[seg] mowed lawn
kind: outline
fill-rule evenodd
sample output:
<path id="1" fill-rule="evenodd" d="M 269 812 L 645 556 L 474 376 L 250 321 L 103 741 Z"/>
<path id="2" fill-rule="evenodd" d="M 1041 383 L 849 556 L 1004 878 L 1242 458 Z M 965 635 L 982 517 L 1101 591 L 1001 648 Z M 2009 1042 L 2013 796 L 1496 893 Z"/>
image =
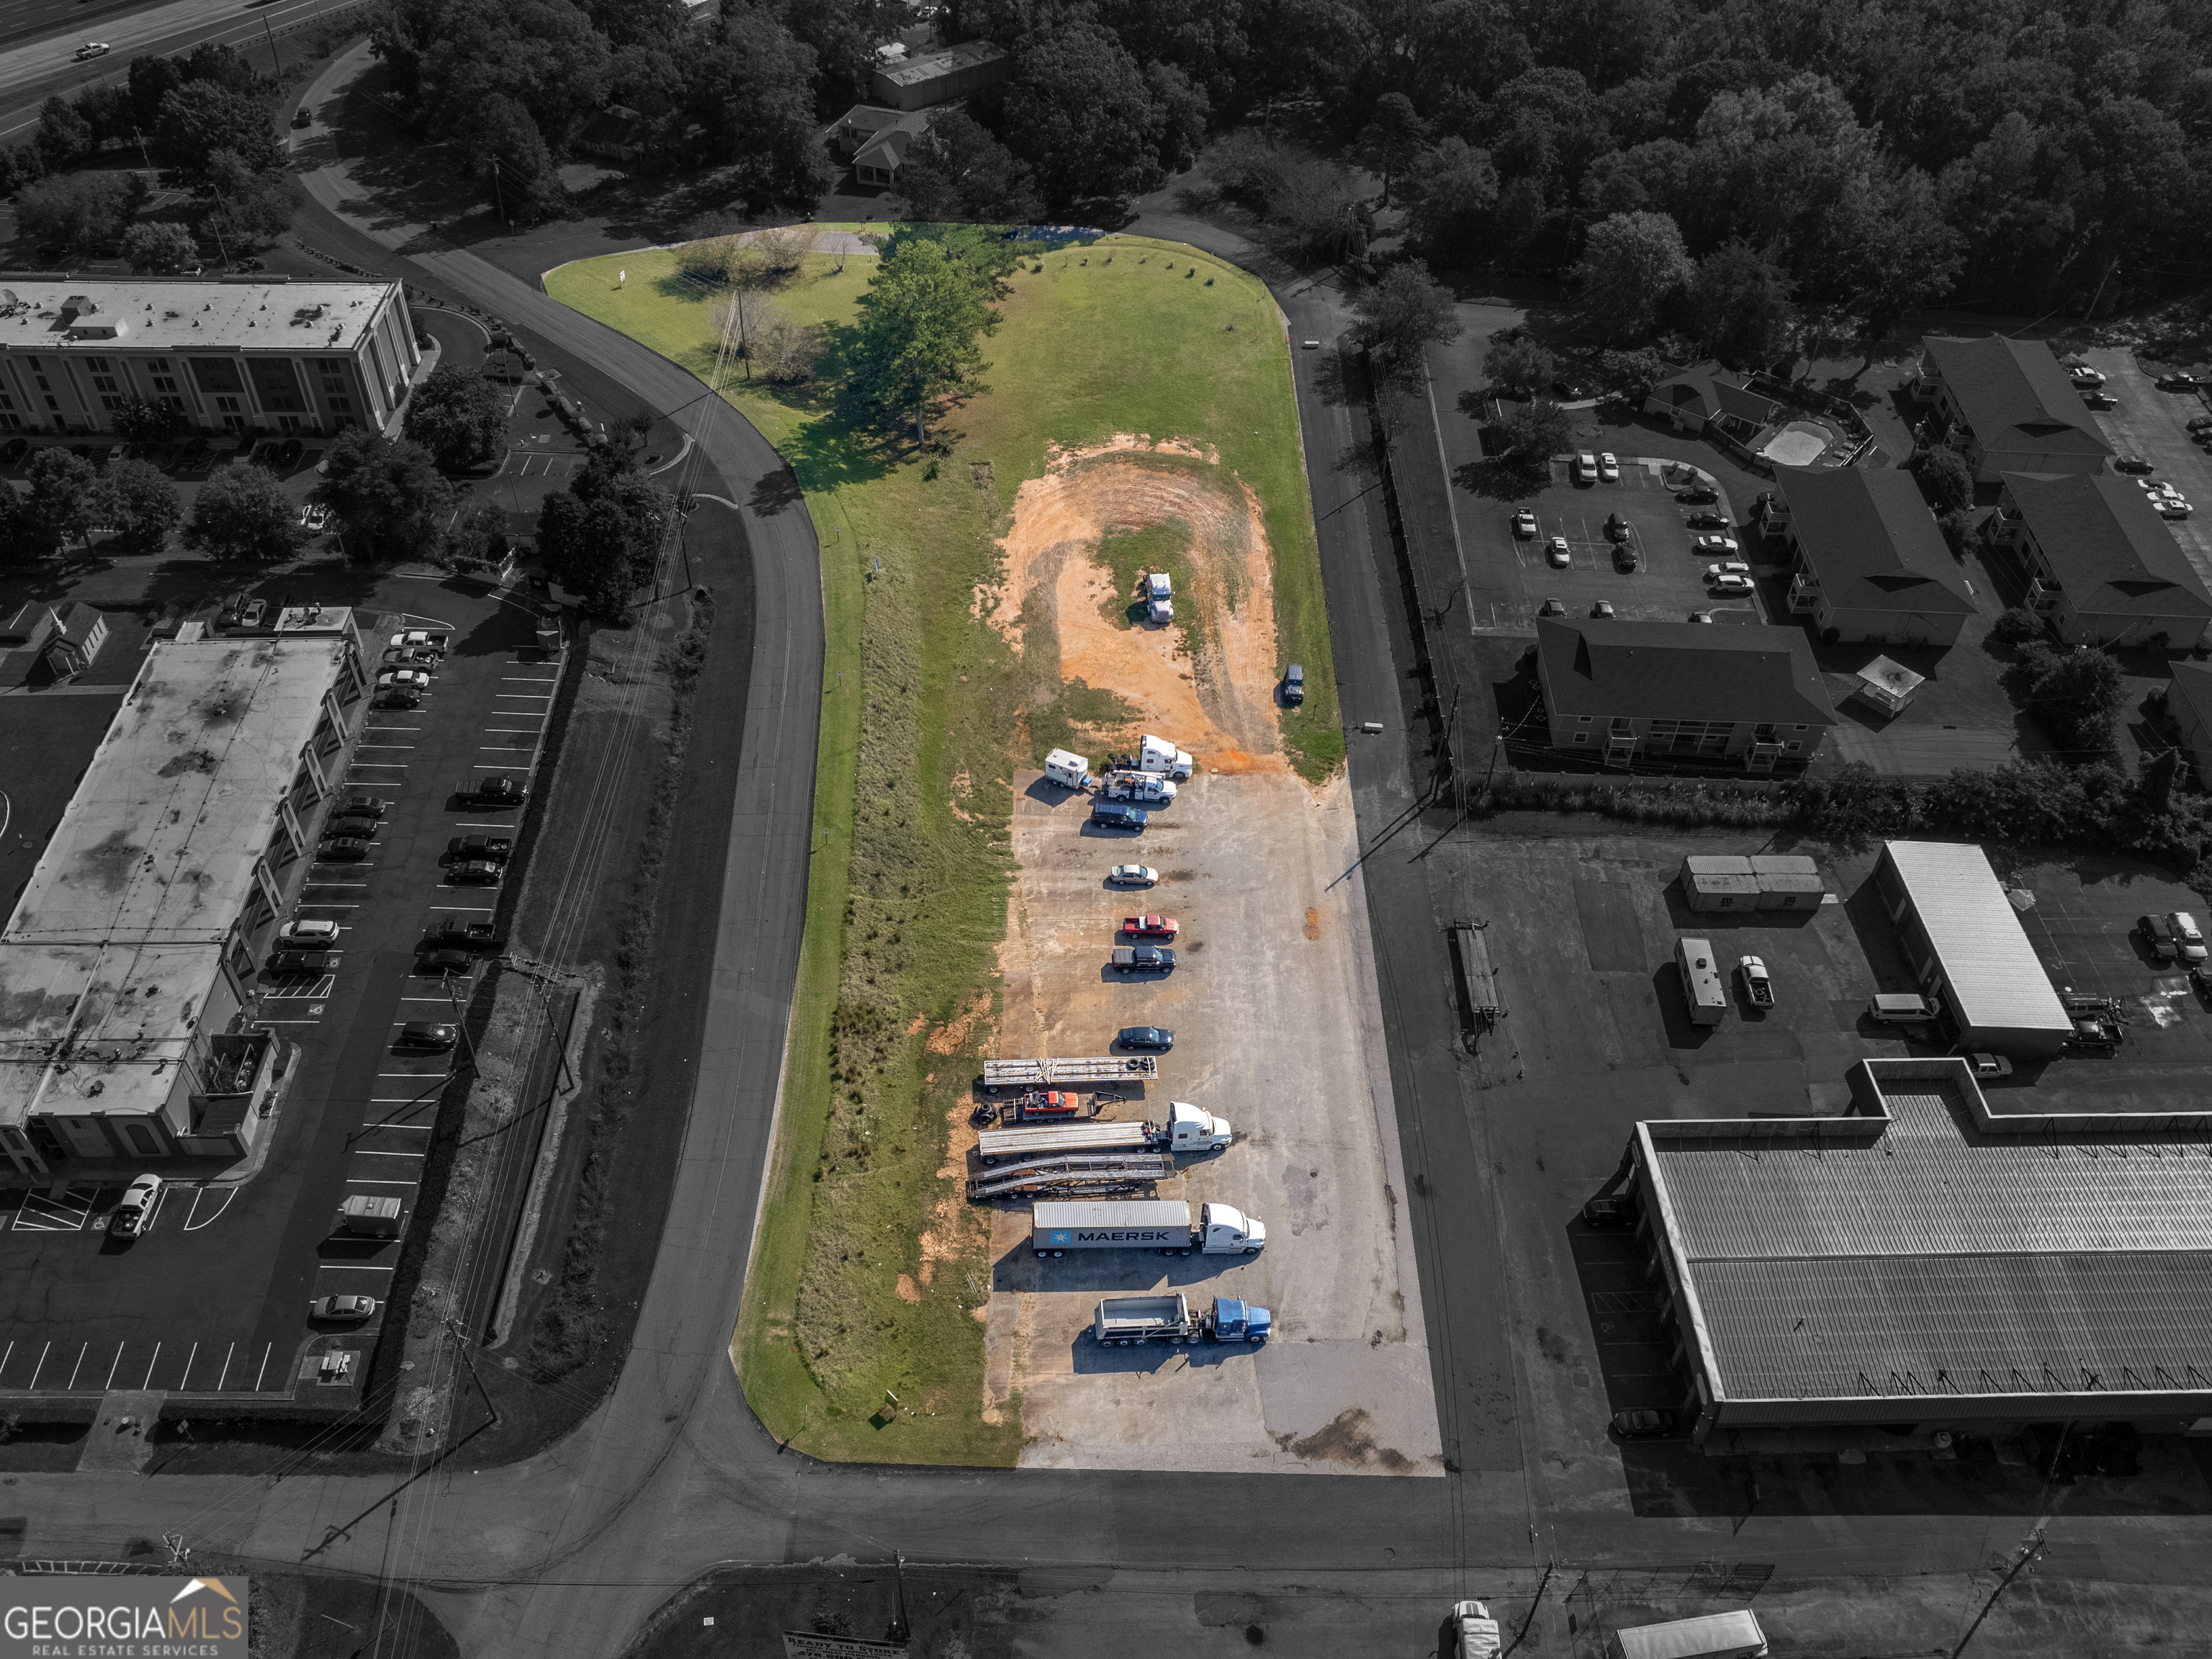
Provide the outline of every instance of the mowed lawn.
<path id="1" fill-rule="evenodd" d="M 1011 279 L 999 331 L 983 342 L 988 392 L 947 412 L 929 444 L 846 424 L 833 398 L 842 336 L 875 265 L 871 255 L 813 254 L 774 298 L 794 319 L 824 330 L 824 383 L 778 391 L 722 364 L 722 389 L 792 464 L 822 540 L 828 653 L 808 921 L 771 1188 L 733 1352 L 750 1404 L 770 1430 L 817 1456 L 874 1461 L 1011 1464 L 1021 1448 L 1018 1420 L 982 1421 L 982 1306 L 990 1284 L 988 1218 L 967 1206 L 945 1151 L 995 1028 L 995 951 L 1006 927 L 1012 774 L 1062 708 L 1060 692 L 975 615 L 975 592 L 1000 576 L 995 547 L 1022 482 L 1044 471 L 1051 449 L 1091 446 L 1123 431 L 1208 444 L 1261 497 L 1276 560 L 1275 621 L 1281 656 L 1307 665 L 1309 702 L 1284 717 L 1284 738 L 1301 771 L 1318 781 L 1341 763 L 1342 741 L 1287 348 L 1273 302 L 1258 279 L 1182 245 L 1116 236 L 1031 254 Z M 672 252 L 646 250 L 576 263 L 545 274 L 547 292 L 708 378 L 718 373 L 711 291 L 682 276 Z"/>

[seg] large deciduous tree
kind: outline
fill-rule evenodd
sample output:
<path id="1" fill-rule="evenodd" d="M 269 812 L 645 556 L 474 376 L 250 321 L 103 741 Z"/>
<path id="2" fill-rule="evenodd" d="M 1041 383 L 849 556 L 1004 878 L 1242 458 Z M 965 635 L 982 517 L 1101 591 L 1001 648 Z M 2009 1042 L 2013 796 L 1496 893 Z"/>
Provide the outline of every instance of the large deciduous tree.
<path id="1" fill-rule="evenodd" d="M 1455 340 L 1463 330 L 1450 291 L 1431 276 L 1424 262 L 1414 258 L 1394 265 L 1354 301 L 1354 337 L 1366 349 L 1374 372 L 1384 381 L 1418 386 L 1425 376 L 1425 355 L 1428 346 Z"/>
<path id="2" fill-rule="evenodd" d="M 295 506 L 272 474 L 258 465 L 221 467 L 199 489 L 182 534 L 185 547 L 218 559 L 275 562 L 291 557 L 306 538 Z"/>
<path id="3" fill-rule="evenodd" d="M 538 528 L 538 552 L 553 580 L 580 596 L 590 613 L 609 620 L 620 617 L 638 589 L 653 579 L 675 507 L 667 493 L 619 463 L 602 460 L 586 469 L 568 490 L 548 497 L 541 508 Z"/>
<path id="4" fill-rule="evenodd" d="M 507 428 L 507 398 L 495 385 L 481 374 L 442 363 L 415 390 L 404 417 L 404 436 L 428 449 L 441 466 L 457 470 L 486 461 L 499 452 Z"/>
<path id="5" fill-rule="evenodd" d="M 1137 63 L 1112 32 L 1096 22 L 1075 16 L 1027 33 L 1016 45 L 1014 76 L 1004 100 L 1008 132 L 1018 134 L 1024 151 L 1031 159 L 1048 205 L 1057 210 L 1082 200 L 1125 198 L 1155 187 L 1163 177 L 1158 155 L 1165 120 Z"/>
<path id="6" fill-rule="evenodd" d="M 1727 363 L 1741 366 L 1770 363 L 1787 349 L 1793 337 L 1796 315 L 1791 279 L 1773 263 L 1740 240 L 1733 240 L 1699 259 L 1690 285 L 1689 300 L 1695 328 L 1708 351 Z"/>
<path id="7" fill-rule="evenodd" d="M 102 525 L 117 532 L 114 547 L 120 552 L 142 555 L 159 550 L 182 514 L 177 490 L 156 467 L 139 459 L 112 460 L 100 473 L 93 491 L 92 514 Z"/>
<path id="8" fill-rule="evenodd" d="M 348 556 L 362 562 L 419 556 L 441 544 L 453 495 L 427 448 L 408 440 L 390 441 L 368 428 L 353 428 L 341 434 L 325 456 L 324 478 L 312 493 L 336 515 Z"/>
<path id="9" fill-rule="evenodd" d="M 1021 223 L 1035 220 L 1042 210 L 1031 169 L 968 115 L 955 110 L 939 117 L 909 149 L 900 173 L 900 187 L 914 219 L 930 221 L 959 220 L 998 223 Z"/>
<path id="10" fill-rule="evenodd" d="M 1000 314 L 986 303 L 989 281 L 945 241 L 915 238 L 889 244 L 867 290 L 861 297 L 854 354 L 856 367 L 854 390 L 876 417 L 889 424 L 913 420 L 916 443 L 927 442 L 928 419 L 945 400 L 983 391 L 980 337 L 996 330 Z"/>
<path id="11" fill-rule="evenodd" d="M 1674 220 L 1663 213 L 1639 212 L 1614 214 L 1590 227 L 1583 253 L 1576 266 L 1583 307 L 1609 336 L 1639 337 L 1650 330 L 1662 304 L 1689 283 L 1696 272 Z"/>

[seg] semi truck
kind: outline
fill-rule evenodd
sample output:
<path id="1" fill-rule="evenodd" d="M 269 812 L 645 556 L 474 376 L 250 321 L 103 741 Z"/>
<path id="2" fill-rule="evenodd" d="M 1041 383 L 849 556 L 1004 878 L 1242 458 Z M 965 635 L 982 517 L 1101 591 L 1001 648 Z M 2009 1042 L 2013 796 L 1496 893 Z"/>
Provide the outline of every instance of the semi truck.
<path id="1" fill-rule="evenodd" d="M 1170 804 L 1177 797 L 1177 785 L 1168 777 L 1152 772 L 1124 769 L 1109 771 L 1104 777 L 1103 793 L 1105 799 L 1132 801 L 1148 805 Z"/>
<path id="2" fill-rule="evenodd" d="M 1728 993 L 1721 975 L 1716 966 L 1713 948 L 1706 939 L 1684 937 L 1677 941 L 1676 959 L 1692 1024 L 1713 1026 L 1722 1022 L 1728 1007 Z"/>
<path id="3" fill-rule="evenodd" d="M 1266 1246 L 1266 1225 L 1226 1204 L 1203 1203 L 1194 1226 L 1189 1203 L 1181 1200 L 1141 1200 L 1037 1202 L 1032 1212 L 1032 1249 L 1037 1257 L 1062 1257 L 1071 1249 L 1152 1249 L 1164 1255 L 1255 1255 Z"/>
<path id="4" fill-rule="evenodd" d="M 1086 787 L 1091 781 L 1088 757 L 1055 748 L 1048 754 L 1043 769 L 1046 778 L 1050 781 L 1067 788 L 1080 789 Z"/>
<path id="5" fill-rule="evenodd" d="M 1174 620 L 1171 582 L 1168 573 L 1152 572 L 1146 575 L 1145 593 L 1149 620 L 1157 624 L 1164 624 Z"/>
<path id="6" fill-rule="evenodd" d="M 1145 1082 L 1158 1077 L 1158 1057 L 1147 1054 L 986 1060 L 982 1078 L 986 1091 L 994 1093 L 1000 1088 L 1089 1085 L 1115 1082 Z"/>
<path id="7" fill-rule="evenodd" d="M 1033 1159 L 1056 1153 L 1158 1151 L 1194 1153 L 1217 1151 L 1228 1146 L 1234 1136 L 1231 1124 L 1188 1103 L 1174 1102 L 1164 1123 L 1144 1121 L 1097 1121 L 981 1130 L 977 1139 L 981 1163 L 989 1167 L 1003 1160 Z"/>
<path id="8" fill-rule="evenodd" d="M 1094 1321 L 1094 1339 L 1102 1345 L 1129 1346 L 1158 1340 L 1178 1344 L 1202 1340 L 1258 1343 L 1266 1340 L 1273 1327 L 1270 1310 L 1237 1299 L 1219 1297 L 1203 1312 L 1194 1311 L 1183 1292 L 1167 1295 L 1104 1298 L 1100 1302 Z"/>
<path id="9" fill-rule="evenodd" d="M 1148 732 L 1142 736 L 1134 769 L 1164 775 L 1178 781 L 1188 780 L 1195 770 L 1192 757 L 1170 740 Z"/>

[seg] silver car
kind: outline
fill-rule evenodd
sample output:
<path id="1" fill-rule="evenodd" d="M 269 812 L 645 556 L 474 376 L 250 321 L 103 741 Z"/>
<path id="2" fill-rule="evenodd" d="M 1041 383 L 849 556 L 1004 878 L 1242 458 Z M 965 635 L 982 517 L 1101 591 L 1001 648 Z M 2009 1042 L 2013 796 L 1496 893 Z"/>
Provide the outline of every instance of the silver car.
<path id="1" fill-rule="evenodd" d="M 1157 884 L 1159 873 L 1154 869 L 1137 863 L 1115 865 L 1109 872 L 1109 881 L 1116 885 L 1149 887 Z"/>

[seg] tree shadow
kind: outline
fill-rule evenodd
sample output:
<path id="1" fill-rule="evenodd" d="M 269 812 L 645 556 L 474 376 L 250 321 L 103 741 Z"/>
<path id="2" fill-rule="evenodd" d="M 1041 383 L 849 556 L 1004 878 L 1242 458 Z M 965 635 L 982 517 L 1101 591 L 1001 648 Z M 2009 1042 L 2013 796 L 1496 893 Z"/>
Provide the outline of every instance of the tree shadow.
<path id="1" fill-rule="evenodd" d="M 1453 471 L 1453 484 L 1482 498 L 1506 501 L 1531 500 L 1541 494 L 1549 483 L 1548 469 L 1543 473 L 1534 473 L 1516 463 L 1499 457 L 1462 464 Z"/>
<path id="2" fill-rule="evenodd" d="M 748 502 L 754 511 L 764 516 L 773 516 L 801 500 L 804 495 L 795 472 L 788 465 L 763 475 L 756 483 Z"/>

